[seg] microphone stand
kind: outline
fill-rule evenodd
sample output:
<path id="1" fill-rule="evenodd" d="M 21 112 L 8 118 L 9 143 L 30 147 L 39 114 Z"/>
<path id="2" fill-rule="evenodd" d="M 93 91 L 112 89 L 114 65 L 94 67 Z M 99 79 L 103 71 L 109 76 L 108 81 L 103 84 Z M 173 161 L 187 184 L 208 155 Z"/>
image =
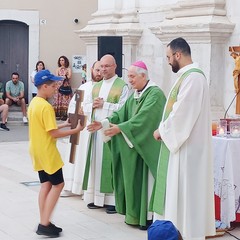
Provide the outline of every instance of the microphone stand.
<path id="1" fill-rule="evenodd" d="M 240 91 L 239 89 L 238 92 L 237 92 L 232 100 L 229 105 L 226 111 L 225 110 L 224 119 L 226 119 L 226 117 L 227 113 L 231 106 L 233 102 L 239 93 Z"/>

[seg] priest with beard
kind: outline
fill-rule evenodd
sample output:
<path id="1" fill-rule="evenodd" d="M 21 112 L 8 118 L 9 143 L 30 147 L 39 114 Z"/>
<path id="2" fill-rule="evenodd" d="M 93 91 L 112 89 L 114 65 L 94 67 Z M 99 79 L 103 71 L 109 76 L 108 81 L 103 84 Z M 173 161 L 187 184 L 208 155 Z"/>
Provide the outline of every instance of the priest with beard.
<path id="1" fill-rule="evenodd" d="M 83 181 L 84 170 L 86 162 L 88 148 L 88 144 L 90 135 L 86 128 L 81 131 L 79 143 L 76 147 L 76 151 L 75 160 L 74 164 L 70 163 L 69 162 L 71 143 L 69 143 L 66 149 L 65 160 L 65 164 L 63 168 L 65 183 L 64 189 L 61 194 L 62 197 L 66 197 L 74 195 L 82 195 L 83 193 L 82 187 Z M 80 85 L 79 90 L 84 90 L 84 98 L 81 106 L 84 114 L 87 116 L 87 124 L 91 123 L 92 105 L 92 89 L 95 84 L 103 79 L 100 66 L 100 61 L 95 61 L 91 69 L 91 80 L 85 83 Z M 75 105 L 76 107 L 75 94 L 71 100 L 68 109 L 68 113 L 75 113 Z"/>
<path id="2" fill-rule="evenodd" d="M 154 133 L 155 139 L 161 141 L 161 146 L 153 207 L 154 213 L 154 219 L 163 219 L 171 221 L 180 232 L 184 240 L 204 240 L 206 236 L 210 236 L 215 235 L 214 193 L 211 125 L 210 102 L 208 84 L 207 80 L 203 72 L 199 67 L 197 63 L 193 63 L 191 56 L 191 50 L 189 45 L 184 38 L 176 38 L 169 43 L 167 47 L 167 58 L 172 70 L 178 77 L 168 96 L 161 123 Z"/>

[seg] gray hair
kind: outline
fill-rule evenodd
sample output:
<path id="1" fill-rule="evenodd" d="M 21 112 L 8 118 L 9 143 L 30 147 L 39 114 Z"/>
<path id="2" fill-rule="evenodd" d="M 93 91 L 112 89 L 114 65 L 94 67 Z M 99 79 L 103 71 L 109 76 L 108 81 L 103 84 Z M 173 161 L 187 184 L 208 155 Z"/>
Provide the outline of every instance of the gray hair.
<path id="1" fill-rule="evenodd" d="M 142 68 L 135 66 L 134 66 L 136 70 L 136 72 L 139 76 L 139 74 L 144 74 L 145 75 L 147 80 L 149 80 L 148 72 L 149 71 Z"/>

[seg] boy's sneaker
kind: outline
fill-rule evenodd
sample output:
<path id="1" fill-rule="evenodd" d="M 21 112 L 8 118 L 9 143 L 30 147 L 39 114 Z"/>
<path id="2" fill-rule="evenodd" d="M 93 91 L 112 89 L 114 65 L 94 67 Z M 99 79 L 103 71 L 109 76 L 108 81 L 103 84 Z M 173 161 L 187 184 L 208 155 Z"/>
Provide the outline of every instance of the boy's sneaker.
<path id="1" fill-rule="evenodd" d="M 23 116 L 23 123 L 26 124 L 28 123 L 28 120 L 26 116 Z"/>
<path id="2" fill-rule="evenodd" d="M 55 226 L 56 225 L 54 225 L 50 223 L 48 226 L 46 226 L 39 224 L 36 232 L 39 235 L 44 235 L 50 237 L 59 237 L 59 232 Z"/>
<path id="3" fill-rule="evenodd" d="M 7 128 L 6 124 L 2 123 L 1 122 L 0 129 L 1 130 L 9 131 L 11 129 Z"/>
<path id="4" fill-rule="evenodd" d="M 59 233 L 62 232 L 62 228 L 58 227 L 52 223 L 51 224 L 51 221 L 49 225 L 56 229 Z"/>

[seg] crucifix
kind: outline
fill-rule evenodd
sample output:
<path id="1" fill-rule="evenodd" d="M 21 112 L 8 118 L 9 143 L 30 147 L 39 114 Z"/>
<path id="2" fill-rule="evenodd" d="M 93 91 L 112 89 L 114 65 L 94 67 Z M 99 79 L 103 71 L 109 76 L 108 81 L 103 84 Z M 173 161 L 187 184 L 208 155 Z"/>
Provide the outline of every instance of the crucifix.
<path id="1" fill-rule="evenodd" d="M 75 112 L 74 114 L 70 113 L 69 116 L 70 121 L 71 125 L 71 129 L 76 128 L 78 121 L 80 118 L 81 125 L 85 127 L 87 118 L 83 113 L 81 106 L 81 104 L 83 101 L 84 95 L 84 91 L 82 90 L 76 90 L 75 95 L 75 99 L 76 103 L 75 108 Z M 79 143 L 80 132 L 70 136 L 70 141 L 71 145 L 69 161 L 70 163 L 74 163 L 75 159 L 76 147 Z"/>
<path id="2" fill-rule="evenodd" d="M 235 66 L 233 72 L 234 86 L 236 94 L 236 114 L 240 114 L 240 97 L 238 93 L 240 92 L 240 46 L 232 46 L 228 48 L 231 53 L 230 55 L 234 58 Z"/>

